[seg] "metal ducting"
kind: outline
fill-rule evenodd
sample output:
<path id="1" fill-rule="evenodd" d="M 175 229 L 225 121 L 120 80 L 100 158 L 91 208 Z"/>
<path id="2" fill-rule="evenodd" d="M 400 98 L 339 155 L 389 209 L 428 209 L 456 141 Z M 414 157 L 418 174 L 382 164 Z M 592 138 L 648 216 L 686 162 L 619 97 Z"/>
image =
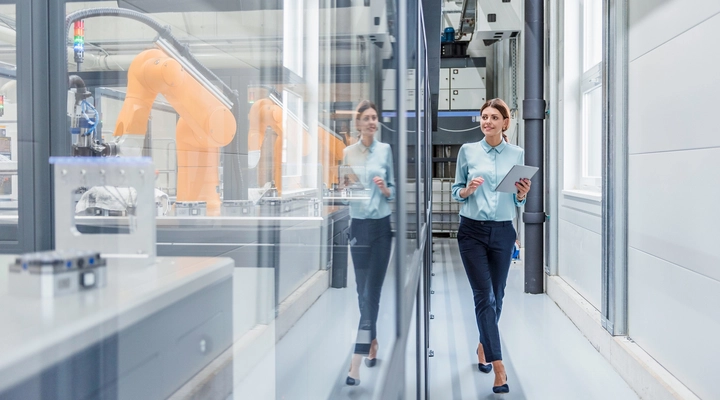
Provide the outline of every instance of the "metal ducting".
<path id="1" fill-rule="evenodd" d="M 499 40 L 511 38 L 517 36 L 523 27 L 522 0 L 477 0 L 478 8 L 475 36 L 483 40 L 486 45 L 491 44 Z"/>

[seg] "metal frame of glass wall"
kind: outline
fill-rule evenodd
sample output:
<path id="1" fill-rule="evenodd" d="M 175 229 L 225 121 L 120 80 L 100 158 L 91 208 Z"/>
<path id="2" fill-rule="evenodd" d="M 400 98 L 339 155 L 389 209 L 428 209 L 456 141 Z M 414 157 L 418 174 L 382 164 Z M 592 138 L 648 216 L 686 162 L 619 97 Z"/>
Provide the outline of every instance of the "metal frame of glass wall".
<path id="1" fill-rule="evenodd" d="M 395 12 L 398 34 L 396 76 L 397 87 L 396 98 L 398 121 L 398 138 L 397 205 L 407 204 L 407 193 L 415 193 L 416 212 L 414 221 L 408 221 L 405 211 L 397 213 L 396 249 L 396 297 L 397 313 L 396 340 L 387 374 L 381 389 L 376 392 L 376 398 L 391 399 L 402 399 L 414 392 L 417 399 L 427 397 L 427 301 L 429 293 L 427 282 L 430 260 L 431 238 L 428 233 L 431 219 L 429 210 L 430 176 L 431 170 L 429 149 L 431 126 L 428 68 L 428 49 L 423 14 L 422 2 L 400 1 L 395 2 Z M 416 387 L 405 387 L 407 344 L 413 329 L 415 329 Z M 415 113 L 408 112 L 404 96 L 406 92 L 405 74 L 407 70 L 416 70 L 415 99 Z M 407 166 L 410 158 L 408 140 L 413 136 L 416 162 L 412 163 L 415 178 L 413 183 L 409 183 Z M 416 226 L 416 241 L 411 252 L 408 241 L 408 224 Z M 414 114 L 414 125 L 409 125 L 410 118 L 402 118 Z M 414 307 L 416 323 L 411 327 Z M 414 190 L 409 189 L 414 184 Z"/>
<path id="2" fill-rule="evenodd" d="M 16 8 L 17 89 L 18 105 L 18 148 L 18 200 L 18 221 L 16 226 L 4 225 L 3 239 L 0 243 L 0 250 L 4 253 L 14 253 L 52 248 L 52 227 L 51 223 L 50 168 L 48 162 L 50 143 L 50 122 L 47 111 L 49 107 L 48 85 L 49 67 L 47 50 L 48 44 L 47 9 L 48 5 L 46 0 L 13 1 L 2 1 L 3 4 L 15 4 Z M 49 229 L 37 229 L 45 226 Z"/>
<path id="3" fill-rule="evenodd" d="M 63 48 L 64 14 L 58 1 L 34 0 L 21 1 L 11 0 L 2 4 L 16 4 L 17 60 L 18 136 L 18 220 L 16 232 L 4 232 L 0 247 L 0 253 L 16 253 L 48 250 L 54 247 L 53 231 L 54 233 L 51 166 L 48 161 L 50 155 L 64 155 L 60 149 L 69 149 L 67 135 L 60 134 L 66 125 L 66 115 L 60 111 L 65 109 L 66 95 L 66 81 L 64 68 L 56 68 L 64 62 Z"/>
<path id="4" fill-rule="evenodd" d="M 603 112 L 602 116 L 603 126 L 602 160 L 603 164 L 602 194 L 602 303 L 603 327 L 613 335 L 627 335 L 628 304 L 627 233 L 628 188 L 627 184 L 628 164 L 627 114 L 628 94 L 628 5 L 626 0 L 603 0 Z"/>

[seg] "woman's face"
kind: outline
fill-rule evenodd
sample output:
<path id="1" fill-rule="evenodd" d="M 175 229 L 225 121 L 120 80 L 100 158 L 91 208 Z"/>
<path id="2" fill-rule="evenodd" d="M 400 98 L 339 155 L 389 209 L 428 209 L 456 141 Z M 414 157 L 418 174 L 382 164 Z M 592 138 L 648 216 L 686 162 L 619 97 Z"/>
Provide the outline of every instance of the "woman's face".
<path id="1" fill-rule="evenodd" d="M 481 117 L 481 128 L 483 132 L 486 136 L 490 136 L 501 135 L 504 130 L 506 129 L 509 124 L 509 120 L 503 117 L 501 113 L 496 109 L 492 107 L 488 107 L 483 110 Z"/>
<path id="2" fill-rule="evenodd" d="M 372 108 L 368 108 L 357 118 L 356 122 L 357 128 L 361 135 L 366 135 L 373 136 L 377 130 L 378 124 L 378 116 L 376 111 Z"/>

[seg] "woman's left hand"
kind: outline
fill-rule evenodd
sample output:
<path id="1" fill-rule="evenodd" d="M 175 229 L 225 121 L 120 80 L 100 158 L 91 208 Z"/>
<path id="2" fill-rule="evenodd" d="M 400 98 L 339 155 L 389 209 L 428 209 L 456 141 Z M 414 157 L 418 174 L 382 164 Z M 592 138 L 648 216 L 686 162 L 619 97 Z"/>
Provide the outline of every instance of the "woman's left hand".
<path id="1" fill-rule="evenodd" d="M 515 184 L 518 190 L 517 197 L 522 198 L 526 196 L 530 189 L 531 183 L 532 182 L 528 179 L 523 178 Z"/>

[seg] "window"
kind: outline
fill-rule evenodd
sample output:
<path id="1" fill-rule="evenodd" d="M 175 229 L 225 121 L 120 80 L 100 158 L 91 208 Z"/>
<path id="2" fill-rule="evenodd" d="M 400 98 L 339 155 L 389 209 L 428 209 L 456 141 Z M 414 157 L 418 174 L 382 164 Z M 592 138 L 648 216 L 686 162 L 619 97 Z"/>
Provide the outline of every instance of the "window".
<path id="1" fill-rule="evenodd" d="M 303 76 L 304 46 L 304 36 L 303 31 L 304 23 L 303 19 L 304 13 L 304 6 L 303 1 L 294 0 L 296 1 L 285 1 L 283 9 L 283 65 L 301 77 Z"/>
<path id="2" fill-rule="evenodd" d="M 305 144 L 303 140 L 303 99 L 298 95 L 288 90 L 283 90 L 283 129 L 284 133 L 283 138 L 282 149 L 283 177 L 300 177 L 302 174 L 302 151 Z"/>
<path id="3" fill-rule="evenodd" d="M 579 189 L 601 192 L 602 163 L 601 157 L 602 151 L 602 71 L 601 67 L 602 57 L 602 0 L 583 0 L 583 65 L 582 82 L 580 86 L 582 103 L 582 171 L 578 185 Z"/>

